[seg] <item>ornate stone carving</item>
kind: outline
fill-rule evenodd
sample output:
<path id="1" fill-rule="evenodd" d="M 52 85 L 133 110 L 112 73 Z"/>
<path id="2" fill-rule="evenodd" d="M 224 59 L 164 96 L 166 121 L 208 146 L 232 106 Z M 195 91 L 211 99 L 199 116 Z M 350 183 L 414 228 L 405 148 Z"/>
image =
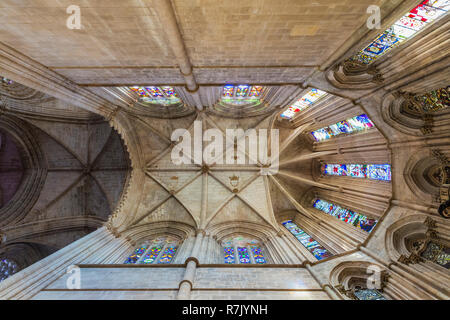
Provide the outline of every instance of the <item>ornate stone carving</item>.
<path id="1" fill-rule="evenodd" d="M 441 165 L 443 165 L 444 166 L 449 164 L 449 160 L 448 159 L 441 151 L 442 150 L 436 149 L 432 149 L 431 152 L 433 157 L 439 161 Z"/>
<path id="2" fill-rule="evenodd" d="M 430 229 L 435 229 L 437 227 L 436 223 L 437 222 L 430 217 L 427 217 L 424 222 L 425 225 Z"/>
<path id="3" fill-rule="evenodd" d="M 420 257 L 420 256 L 415 253 L 412 253 L 407 257 L 403 255 L 402 254 L 398 260 L 398 262 L 408 265 L 409 264 L 414 264 L 425 261 Z"/>

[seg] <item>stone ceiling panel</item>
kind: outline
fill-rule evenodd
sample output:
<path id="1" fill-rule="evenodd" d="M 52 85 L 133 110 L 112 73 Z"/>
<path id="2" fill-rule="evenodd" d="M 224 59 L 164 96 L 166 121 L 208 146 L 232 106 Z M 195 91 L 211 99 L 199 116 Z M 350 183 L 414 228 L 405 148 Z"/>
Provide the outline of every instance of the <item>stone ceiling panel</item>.
<path id="1" fill-rule="evenodd" d="M 364 0 L 357 1 L 303 0 L 230 1 L 220 2 L 208 0 L 201 1 L 195 0 L 175 0 L 174 5 L 181 31 L 192 63 L 196 66 L 316 66 L 321 64 L 332 54 L 352 35 L 355 30 L 365 24 L 367 18 L 366 11 L 370 5 L 378 4 L 382 1 Z"/>
<path id="2" fill-rule="evenodd" d="M 51 67 L 100 67 L 111 66 L 115 67 L 130 66 L 174 66 L 175 58 L 165 39 L 164 33 L 154 10 L 147 7 L 145 2 L 130 0 L 84 0 L 77 3 L 81 9 L 82 30 L 72 30 L 66 27 L 66 20 L 70 17 L 66 12 L 67 7 L 75 3 L 71 1 L 49 1 L 27 0 L 22 1 L 4 0 L 1 4 L 0 40 L 19 51 L 45 65 Z"/>
<path id="3" fill-rule="evenodd" d="M 196 223 L 193 218 L 189 213 L 175 198 L 171 198 L 166 202 L 162 205 L 156 209 L 147 217 L 139 224 L 153 223 L 156 222 L 167 221 L 185 223 L 190 225 L 196 228 Z"/>
<path id="4" fill-rule="evenodd" d="M 240 199 L 237 197 L 235 197 L 215 215 L 213 219 L 209 223 L 209 227 L 217 224 L 226 223 L 238 222 L 238 221 L 254 223 L 262 224 L 266 225 L 268 223 L 263 219 L 252 209 Z"/>

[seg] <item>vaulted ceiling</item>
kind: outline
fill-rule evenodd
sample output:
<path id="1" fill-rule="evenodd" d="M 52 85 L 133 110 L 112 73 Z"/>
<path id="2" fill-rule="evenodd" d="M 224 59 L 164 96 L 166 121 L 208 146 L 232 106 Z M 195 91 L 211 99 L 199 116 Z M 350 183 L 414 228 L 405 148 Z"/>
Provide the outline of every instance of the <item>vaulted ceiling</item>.
<path id="1" fill-rule="evenodd" d="M 383 5 L 383 16 L 391 11 L 400 1 L 371 0 L 349 1 L 315 0 L 269 0 L 247 1 L 175 0 L 172 5 L 187 54 L 193 67 L 193 73 L 199 84 L 222 84 L 227 81 L 271 83 L 299 83 L 305 81 L 317 68 L 322 66 L 351 40 L 360 37 L 368 16 L 366 10 L 371 5 Z M 18 1 L 6 0 L 1 2 L 0 41 L 79 84 L 88 85 L 156 84 L 184 84 L 183 76 L 178 72 L 178 62 L 166 31 L 167 18 L 160 13 L 161 0 L 82 0 L 75 3 L 81 7 L 82 30 L 71 30 L 66 27 L 67 14 L 65 9 L 73 3 L 69 1 L 29 0 Z"/>

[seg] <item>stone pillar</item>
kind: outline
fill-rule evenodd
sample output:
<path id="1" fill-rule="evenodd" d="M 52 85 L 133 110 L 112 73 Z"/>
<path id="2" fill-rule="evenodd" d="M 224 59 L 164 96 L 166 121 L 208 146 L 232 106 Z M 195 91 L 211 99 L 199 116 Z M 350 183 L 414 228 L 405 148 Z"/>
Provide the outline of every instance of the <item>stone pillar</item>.
<path id="1" fill-rule="evenodd" d="M 192 290 L 195 277 L 196 269 L 199 262 L 199 255 L 201 252 L 200 250 L 202 246 L 205 233 L 203 230 L 198 230 L 194 245 L 190 257 L 186 261 L 186 267 L 185 274 L 182 281 L 180 282 L 179 289 L 177 297 L 178 300 L 186 300 L 190 299 L 190 294 Z"/>

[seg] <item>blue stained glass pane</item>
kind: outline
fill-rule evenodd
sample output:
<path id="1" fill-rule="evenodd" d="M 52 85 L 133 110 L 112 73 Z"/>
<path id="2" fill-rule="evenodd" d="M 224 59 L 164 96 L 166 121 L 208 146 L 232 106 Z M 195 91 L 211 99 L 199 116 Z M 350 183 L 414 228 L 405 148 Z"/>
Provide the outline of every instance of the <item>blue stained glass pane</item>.
<path id="1" fill-rule="evenodd" d="M 153 98 L 160 98 L 164 97 L 164 96 L 162 92 L 158 87 L 147 87 L 145 88 Z"/>
<path id="2" fill-rule="evenodd" d="M 366 178 L 367 172 L 367 167 L 366 165 L 358 164 L 349 164 L 348 167 L 349 171 L 349 176 L 359 178 Z"/>
<path id="3" fill-rule="evenodd" d="M 176 104 L 181 102 L 173 88 L 168 86 L 164 87 L 142 87 L 136 86 L 134 87 L 129 87 L 129 90 L 138 94 L 139 96 L 139 101 L 143 103 L 155 104 L 166 105 Z"/>
<path id="4" fill-rule="evenodd" d="M 293 104 L 285 111 L 281 114 L 281 117 L 285 118 L 290 119 L 297 113 L 310 107 L 317 103 L 320 100 L 328 95 L 326 92 L 313 88 Z"/>
<path id="5" fill-rule="evenodd" d="M 246 96 L 248 92 L 250 87 L 247 85 L 239 85 L 238 87 L 237 85 L 236 96 L 238 97 L 242 97 Z"/>
<path id="6" fill-rule="evenodd" d="M 252 246 L 251 248 L 253 255 L 255 263 L 260 264 L 265 264 L 266 262 L 266 261 L 262 252 L 262 250 L 260 247 Z"/>
<path id="7" fill-rule="evenodd" d="M 253 86 L 249 94 L 249 97 L 259 97 L 261 95 L 263 88 L 262 86 Z"/>
<path id="8" fill-rule="evenodd" d="M 147 247 L 148 246 L 144 245 L 135 250 L 127 259 L 124 263 L 127 264 L 133 264 L 137 262 L 141 257 L 144 253 L 146 251 Z"/>
<path id="9" fill-rule="evenodd" d="M 365 64 L 369 64 L 396 46 L 412 37 L 419 31 L 426 27 L 430 23 L 438 19 L 444 15 L 450 7 L 450 2 L 447 0 L 427 0 L 422 2 L 410 11 L 407 13 L 381 34 L 370 44 L 353 57 L 351 60 Z"/>
<path id="10" fill-rule="evenodd" d="M 350 125 L 347 121 L 343 121 L 338 123 L 337 124 L 337 125 L 342 133 L 349 133 L 353 132 L 353 130 Z"/>
<path id="11" fill-rule="evenodd" d="M 161 264 L 170 264 L 177 250 L 177 246 L 173 245 L 169 245 L 164 251 L 158 263 Z"/>
<path id="12" fill-rule="evenodd" d="M 230 85 L 225 85 L 227 86 L 224 86 L 223 92 L 223 96 L 226 97 L 233 97 L 234 93 L 234 86 Z"/>
<path id="13" fill-rule="evenodd" d="M 350 134 L 356 132 L 365 130 L 374 127 L 373 122 L 364 114 L 357 116 L 337 123 L 317 130 L 311 133 L 317 142 L 323 141 L 329 139 L 334 136 L 337 136 L 343 134 Z"/>
<path id="14" fill-rule="evenodd" d="M 301 229 L 294 223 L 290 220 L 289 220 L 282 223 L 300 242 L 307 249 L 319 260 L 332 256 L 332 254 L 328 250 L 323 247 L 309 235 Z"/>
<path id="15" fill-rule="evenodd" d="M 326 164 L 322 167 L 322 171 L 324 175 L 341 176 L 348 176 L 358 178 L 367 178 L 376 180 L 389 181 L 391 180 L 391 169 L 389 164 L 367 164 L 369 165 L 361 164 Z"/>
<path id="16" fill-rule="evenodd" d="M 347 176 L 348 175 L 347 166 L 346 164 L 326 164 L 325 167 L 324 173 L 328 175 L 345 176 Z"/>
<path id="17" fill-rule="evenodd" d="M 248 251 L 246 247 L 238 247 L 237 250 L 238 250 L 238 254 L 240 263 L 245 264 L 251 263 L 250 258 Z"/>
<path id="18" fill-rule="evenodd" d="M 354 293 L 358 300 L 387 300 L 380 292 L 374 289 L 362 289 L 354 292 Z"/>
<path id="19" fill-rule="evenodd" d="M 389 164 L 382 164 L 380 165 L 376 164 L 372 164 L 367 166 L 367 175 L 369 179 L 388 181 L 392 180 L 391 179 L 391 168 Z"/>
<path id="20" fill-rule="evenodd" d="M 369 218 L 363 215 L 350 210 L 328 202 L 320 199 L 318 199 L 313 203 L 313 207 L 324 212 L 339 219 L 340 220 L 350 224 L 367 232 L 371 232 L 377 222 L 377 220 Z"/>
<path id="21" fill-rule="evenodd" d="M 234 248 L 232 247 L 225 247 L 224 249 L 225 259 L 224 257 L 224 262 L 228 264 L 234 264 L 235 262 Z"/>
<path id="22" fill-rule="evenodd" d="M 151 264 L 155 262 L 158 256 L 162 249 L 162 245 L 158 245 L 151 248 L 146 254 L 143 259 L 138 263 L 145 264 Z"/>
<path id="23" fill-rule="evenodd" d="M 171 87 L 162 87 L 162 89 L 166 95 L 170 98 L 174 98 L 177 97 L 177 96 L 173 88 Z"/>
<path id="24" fill-rule="evenodd" d="M 331 130 L 333 136 L 335 135 L 339 135 L 341 132 L 341 130 L 340 130 L 338 125 L 336 124 L 332 124 L 334 125 L 330 125 L 329 127 Z"/>

